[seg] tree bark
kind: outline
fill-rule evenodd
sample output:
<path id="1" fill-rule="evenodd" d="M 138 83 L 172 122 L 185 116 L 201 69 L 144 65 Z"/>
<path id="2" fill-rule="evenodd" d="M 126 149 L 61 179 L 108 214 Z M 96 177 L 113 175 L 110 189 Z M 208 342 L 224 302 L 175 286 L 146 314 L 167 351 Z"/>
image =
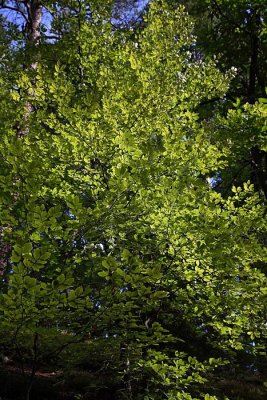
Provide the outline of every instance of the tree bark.
<path id="1" fill-rule="evenodd" d="M 40 41 L 41 31 L 42 7 L 42 3 L 38 0 L 29 0 L 24 3 L 27 11 L 26 36 L 29 48 L 36 48 L 36 53 L 38 53 L 37 48 Z M 28 133 L 28 129 L 27 124 L 29 117 L 34 110 L 33 105 L 28 101 L 26 104 L 26 108 L 24 116 L 24 123 L 25 127 L 17 130 L 17 137 L 20 138 L 24 136 Z M 36 70 L 38 63 L 36 59 L 37 54 L 33 54 L 33 61 L 30 65 L 30 70 Z"/>

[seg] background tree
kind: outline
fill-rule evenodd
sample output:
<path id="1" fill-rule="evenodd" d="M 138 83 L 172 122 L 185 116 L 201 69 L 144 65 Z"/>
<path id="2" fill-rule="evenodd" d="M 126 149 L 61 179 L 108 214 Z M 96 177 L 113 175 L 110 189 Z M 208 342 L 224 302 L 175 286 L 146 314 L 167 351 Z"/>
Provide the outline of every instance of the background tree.
<path id="1" fill-rule="evenodd" d="M 209 104 L 205 103 L 201 106 L 204 113 L 213 112 L 215 107 L 225 112 L 238 97 L 241 104 L 253 104 L 260 98 L 266 98 L 266 81 L 267 44 L 264 28 L 266 20 L 266 9 L 265 2 L 260 0 L 249 2 L 244 0 L 232 2 L 221 0 L 196 1 L 184 2 L 189 13 L 194 17 L 195 25 L 195 32 L 197 36 L 197 48 L 200 56 L 216 59 L 220 70 L 225 71 L 232 67 L 236 69 L 235 77 L 232 81 L 223 103 L 217 98 L 213 99 Z M 266 153 L 262 147 L 261 128 L 252 123 L 250 130 L 252 131 L 250 135 L 245 134 L 236 126 L 231 128 L 231 132 L 236 132 L 232 139 L 234 148 L 230 153 L 236 155 L 229 162 L 229 168 L 217 176 L 217 188 L 225 193 L 229 191 L 232 183 L 241 184 L 248 179 L 252 181 L 259 192 L 266 198 L 267 193 L 266 180 Z M 218 133 L 218 141 L 225 136 L 223 130 Z M 174 5 L 182 2 L 173 1 Z M 264 119 L 260 124 L 264 124 Z"/>

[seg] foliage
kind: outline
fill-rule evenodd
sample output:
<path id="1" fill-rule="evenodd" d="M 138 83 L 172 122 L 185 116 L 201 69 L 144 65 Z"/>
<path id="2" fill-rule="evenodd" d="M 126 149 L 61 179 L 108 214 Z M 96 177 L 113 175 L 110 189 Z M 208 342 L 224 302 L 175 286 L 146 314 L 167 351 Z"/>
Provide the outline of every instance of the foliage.
<path id="1" fill-rule="evenodd" d="M 232 363 L 241 352 L 252 357 L 263 350 L 266 337 L 266 275 L 261 267 L 266 261 L 265 236 L 266 232 L 264 200 L 249 179 L 239 185 L 232 181 L 226 194 L 213 190 L 210 180 L 220 176 L 251 148 L 253 141 L 262 151 L 266 150 L 265 128 L 266 106 L 264 100 L 254 105 L 238 106 L 223 116 L 219 111 L 206 121 L 199 110 L 202 103 L 218 97 L 223 99 L 234 77 L 233 70 L 219 71 L 214 61 L 197 57 L 193 23 L 183 6 L 175 7 L 163 0 L 150 3 L 149 11 L 144 17 L 144 27 L 136 30 L 114 29 L 107 16 L 111 7 L 92 7 L 90 17 L 84 14 L 77 25 L 74 10 L 55 20 L 53 29 L 62 29 L 62 41 L 29 48 L 38 60 L 37 68 L 15 69 L 11 79 L 1 81 L 0 202 L 1 231 L 4 241 L 12 247 L 3 271 L 0 300 L 1 332 L 11 332 L 2 343 L 3 350 L 16 352 L 22 363 L 32 365 L 32 375 L 49 358 L 69 357 L 75 366 L 75 351 L 102 341 L 112 350 L 119 389 L 117 395 L 129 399 L 216 399 L 205 388 L 205 383 L 214 379 L 218 367 Z M 61 54 L 48 63 L 46 57 L 56 49 Z M 237 133 L 244 132 L 242 143 Z M 251 137 L 252 128 L 258 134 Z"/>

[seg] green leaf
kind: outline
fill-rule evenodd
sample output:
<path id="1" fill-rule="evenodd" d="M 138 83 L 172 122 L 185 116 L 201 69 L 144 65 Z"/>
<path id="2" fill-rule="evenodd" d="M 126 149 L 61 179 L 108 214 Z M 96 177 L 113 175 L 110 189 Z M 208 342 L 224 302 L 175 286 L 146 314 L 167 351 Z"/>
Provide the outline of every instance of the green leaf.
<path id="1" fill-rule="evenodd" d="M 106 277 L 110 274 L 109 273 L 105 271 L 100 271 L 102 272 L 98 272 L 98 276 L 105 278 Z"/>
<path id="2" fill-rule="evenodd" d="M 22 254 L 27 254 L 31 253 L 32 249 L 32 244 L 30 243 L 25 243 L 22 247 Z"/>

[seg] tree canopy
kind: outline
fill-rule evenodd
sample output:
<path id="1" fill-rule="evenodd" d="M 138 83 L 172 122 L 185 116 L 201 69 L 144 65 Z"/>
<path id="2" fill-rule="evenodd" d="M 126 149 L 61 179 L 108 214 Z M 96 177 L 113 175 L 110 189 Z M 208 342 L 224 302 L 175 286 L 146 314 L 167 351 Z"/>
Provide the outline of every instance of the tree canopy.
<path id="1" fill-rule="evenodd" d="M 84 376 L 84 383 L 71 390 L 70 399 L 197 400 L 264 398 L 264 369 L 266 365 L 266 205 L 267 189 L 266 90 L 266 8 L 263 1 L 195 1 L 185 2 L 158 0 L 144 4 L 143 10 L 132 0 L 124 4 L 128 17 L 123 16 L 121 1 L 1 1 L 0 123 L 0 275 L 0 347 L 4 361 L 2 372 L 20 368 L 23 379 L 20 395 L 25 399 L 49 399 L 48 395 L 38 392 L 36 382 L 41 371 L 61 371 L 55 386 L 67 390 L 62 381 L 69 383 L 76 374 Z M 225 384 L 231 375 L 237 383 L 241 374 L 260 381 L 259 393 L 243 394 Z"/>

